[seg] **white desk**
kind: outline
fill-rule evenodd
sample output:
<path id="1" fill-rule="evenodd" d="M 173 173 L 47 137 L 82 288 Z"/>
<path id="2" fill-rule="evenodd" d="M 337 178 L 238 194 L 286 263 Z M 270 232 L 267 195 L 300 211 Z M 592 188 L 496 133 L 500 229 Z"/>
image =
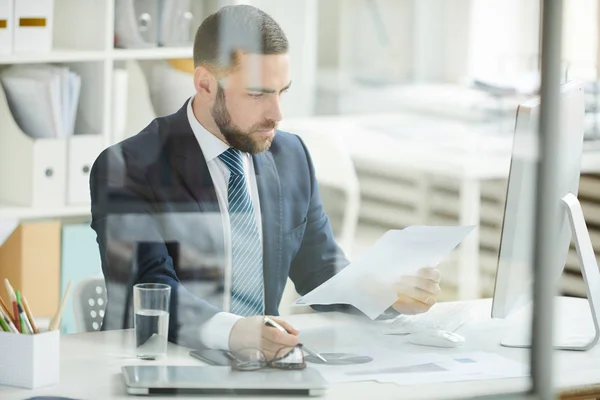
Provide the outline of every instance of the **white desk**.
<path id="1" fill-rule="evenodd" d="M 285 119 L 280 128 L 297 134 L 312 133 L 339 135 L 347 146 L 356 168 L 375 173 L 405 175 L 411 171 L 424 175 L 423 189 L 428 187 L 427 180 L 433 177 L 453 180 L 459 182 L 459 224 L 479 226 L 481 215 L 481 180 L 506 179 L 509 173 L 513 138 L 511 130 L 500 132 L 496 123 L 472 123 L 416 113 L 399 112 L 391 114 L 368 114 L 321 116 L 307 118 Z M 479 249 L 479 231 L 476 227 L 459 246 L 457 286 L 458 299 L 475 299 L 481 296 Z M 600 153 L 596 143 L 594 148 L 589 148 L 583 153 L 582 172 L 600 172 Z M 429 207 L 428 196 L 424 194 L 419 206 L 426 213 Z"/>
<path id="2" fill-rule="evenodd" d="M 132 357 L 132 331 L 114 331 L 108 332 L 66 335 L 61 339 L 61 374 L 60 385 L 34 390 L 0 387 L 0 398 L 4 400 L 19 400 L 38 395 L 53 395 L 84 399 L 131 399 L 136 397 L 128 396 L 120 372 L 121 365 L 130 364 L 146 364 L 151 362 L 138 360 Z M 526 391 L 530 384 L 529 378 L 486 381 L 442 383 L 436 385 L 404 386 L 371 382 L 361 382 L 331 385 L 322 399 L 370 399 L 400 398 L 435 399 L 466 398 L 470 396 L 503 393 L 514 391 Z M 591 397 L 600 396 L 600 347 L 587 352 L 556 352 L 557 383 L 563 393 L 572 395 L 587 394 Z M 459 352 L 477 350 L 495 352 L 510 359 L 528 362 L 529 350 L 504 348 L 498 345 L 499 339 L 504 336 L 510 327 L 506 320 L 488 320 L 482 323 L 463 327 L 460 331 L 467 339 L 467 344 L 461 349 L 439 349 L 440 352 Z M 355 324 L 356 320 L 350 316 L 333 313 L 293 315 L 288 320 L 301 330 L 307 342 L 318 348 L 320 340 L 343 340 L 345 323 Z M 171 344 L 168 350 L 168 359 L 159 363 L 178 365 L 199 365 L 200 362 L 188 356 L 188 350 Z M 379 336 L 374 338 L 392 343 L 397 342 L 397 346 L 408 353 L 424 351 L 431 352 L 432 348 L 424 348 L 404 343 L 404 338 L 397 336 Z M 488 316 L 491 302 L 487 299 L 477 301 L 481 313 Z M 581 308 L 586 306 L 586 302 L 576 299 L 564 299 L 570 303 Z M 323 329 L 332 329 L 333 334 L 323 335 Z"/>

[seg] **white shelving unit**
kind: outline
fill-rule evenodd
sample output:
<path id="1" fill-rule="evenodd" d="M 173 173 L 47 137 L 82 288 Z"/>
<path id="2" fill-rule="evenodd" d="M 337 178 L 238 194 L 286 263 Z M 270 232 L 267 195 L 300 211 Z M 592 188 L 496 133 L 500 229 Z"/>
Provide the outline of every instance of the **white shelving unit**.
<path id="1" fill-rule="evenodd" d="M 174 47 L 172 48 L 157 48 L 135 49 L 115 49 L 107 51 L 85 50 L 56 49 L 49 53 L 45 54 L 15 54 L 7 56 L 0 56 L 0 65 L 27 64 L 50 63 L 61 63 L 122 60 L 157 60 L 179 58 L 192 58 L 192 47 Z"/>
<path id="2" fill-rule="evenodd" d="M 40 208 L 9 206 L 0 206 L 0 220 L 5 219 L 32 220 L 41 219 L 58 219 L 70 217 L 88 217 L 90 214 L 90 205 L 83 205 L 81 206 L 55 207 L 53 208 Z"/>
<path id="3" fill-rule="evenodd" d="M 146 60 L 169 59 L 188 58 L 192 58 L 193 54 L 191 47 L 173 47 L 173 48 L 129 49 L 115 49 L 109 53 L 108 58 L 115 60 Z"/>
<path id="4" fill-rule="evenodd" d="M 86 50 L 55 49 L 51 52 L 46 54 L 15 54 L 7 56 L 0 56 L 0 65 L 23 64 L 53 63 L 74 62 L 97 61 L 103 61 L 106 57 L 106 53 L 102 51 Z"/>
<path id="5" fill-rule="evenodd" d="M 16 54 L 0 57 L 0 69 L 15 65 L 50 63 L 66 65 L 82 76 L 82 85 L 77 115 L 76 134 L 97 134 L 102 136 L 106 147 L 114 143 L 112 132 L 112 105 L 113 93 L 112 82 L 114 68 L 123 66 L 124 62 L 134 62 L 140 60 L 153 60 L 157 61 L 192 57 L 192 46 L 182 47 L 130 48 L 132 49 L 114 48 L 114 20 L 115 0 L 100 0 L 89 3 L 76 0 L 55 0 L 54 15 L 53 48 L 51 52 L 42 54 Z M 81 204 L 56 207 L 31 207 L 0 203 L 0 219 L 9 218 L 24 220 L 53 218 L 86 217 L 90 215 L 90 204 Z M 192 0 L 193 6 L 192 12 L 195 18 L 193 30 L 206 15 L 227 2 L 220 1 Z M 128 136 L 138 132 L 127 132 Z M 95 160 L 89 160 L 90 165 Z M 9 187 L 1 190 L 11 190 Z"/>
<path id="6" fill-rule="evenodd" d="M 113 81 L 115 67 L 130 69 L 132 63 L 136 64 L 134 69 L 148 74 L 150 65 L 170 59 L 193 58 L 192 45 L 181 47 L 130 48 L 114 48 L 115 30 L 115 0 L 96 0 L 91 2 L 76 0 L 54 0 L 54 13 L 53 50 L 45 54 L 16 54 L 0 57 L 0 70 L 14 65 L 49 63 L 66 65 L 82 76 L 82 85 L 76 123 L 76 134 L 97 134 L 102 136 L 106 147 L 116 142 L 113 132 L 113 108 L 114 104 Z M 269 13 L 281 24 L 290 42 L 290 52 L 298 67 L 292 69 L 292 79 L 296 88 L 284 101 L 284 108 L 289 116 L 312 113 L 316 67 L 317 46 L 316 27 L 317 0 L 307 0 L 300 2 L 283 2 L 279 0 L 192 0 L 193 21 L 191 38 L 204 18 L 224 5 L 233 4 L 253 4 Z M 89 204 L 84 204 L 55 208 L 33 208 L 0 203 L 0 218 L 13 217 L 21 219 L 87 216 L 89 212 Z M 135 134 L 149 122 L 148 117 L 154 113 L 150 99 L 139 98 L 149 90 L 137 90 L 141 80 L 137 77 L 137 87 L 129 83 L 128 102 L 133 98 L 142 105 L 127 105 L 127 116 L 136 122 L 127 121 L 125 137 Z"/>

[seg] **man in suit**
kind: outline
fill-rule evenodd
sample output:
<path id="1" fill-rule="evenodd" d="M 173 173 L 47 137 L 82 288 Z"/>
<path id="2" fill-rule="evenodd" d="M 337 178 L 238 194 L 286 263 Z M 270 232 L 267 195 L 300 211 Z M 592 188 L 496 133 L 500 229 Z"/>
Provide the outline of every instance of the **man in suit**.
<path id="1" fill-rule="evenodd" d="M 108 301 L 103 330 L 131 326 L 131 285 L 144 282 L 167 283 L 171 288 L 169 339 L 181 344 L 235 350 L 250 347 L 262 347 L 270 356 L 282 347 L 298 345 L 297 331 L 284 321 L 278 320 L 289 333 L 285 334 L 262 324 L 262 315 L 276 315 L 288 275 L 301 295 L 309 292 L 330 278 L 349 263 L 334 240 L 329 220 L 324 211 L 309 152 L 298 136 L 277 130 L 278 122 L 283 119 L 280 100 L 291 86 L 288 42 L 283 31 L 269 15 L 251 6 L 226 6 L 207 18 L 198 29 L 194 45 L 194 84 L 196 92 L 176 113 L 156 119 L 138 134 L 104 151 L 94 165 L 90 179 L 93 227 L 97 234 L 107 287 Z M 435 302 L 440 291 L 438 270 L 425 268 L 416 276 L 395 277 L 398 298 L 391 311 L 413 314 L 427 311 Z"/>

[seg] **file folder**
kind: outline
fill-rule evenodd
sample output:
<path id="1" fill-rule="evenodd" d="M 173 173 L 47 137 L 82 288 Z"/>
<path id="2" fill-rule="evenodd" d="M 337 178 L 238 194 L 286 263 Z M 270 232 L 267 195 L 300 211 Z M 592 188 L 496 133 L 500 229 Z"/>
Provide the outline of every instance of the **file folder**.
<path id="1" fill-rule="evenodd" d="M 115 5 L 115 34 L 117 47 L 128 48 L 156 47 L 158 44 L 159 12 L 161 3 L 159 0 L 116 0 Z"/>
<path id="2" fill-rule="evenodd" d="M 54 0 L 19 0 L 14 2 L 14 18 L 15 24 L 13 48 L 14 53 L 45 53 L 52 51 L 53 23 L 53 18 Z"/>
<path id="3" fill-rule="evenodd" d="M 81 205 L 90 203 L 89 175 L 92 166 L 95 160 L 104 148 L 104 137 L 101 135 L 91 134 L 89 135 L 74 135 L 68 141 L 67 185 L 67 195 L 66 200 L 68 205 Z"/>
<path id="4" fill-rule="evenodd" d="M 171 0 L 163 1 L 160 8 L 159 21 L 160 25 L 158 42 L 162 46 L 189 46 L 193 45 L 194 38 L 193 21 L 194 17 L 191 11 L 191 0 Z"/>
<path id="5" fill-rule="evenodd" d="M 13 50 L 13 33 L 14 29 L 13 24 L 13 12 L 14 0 L 0 0 L 0 55 L 8 55 L 12 54 Z"/>
<path id="6" fill-rule="evenodd" d="M 111 144 L 117 143 L 124 139 L 127 117 L 128 95 L 128 71 L 123 68 L 115 68 L 113 72 L 112 89 L 112 113 Z M 135 96 L 137 99 L 137 94 Z"/>
<path id="7" fill-rule="evenodd" d="M 81 77 L 66 67 L 43 64 L 11 66 L 0 73 L 0 81 L 6 93 L 9 105 L 17 123 L 25 133 L 34 138 L 54 138 L 71 136 L 74 132 L 75 122 L 81 87 Z"/>
<path id="8" fill-rule="evenodd" d="M 0 136 L 0 203 L 13 205 L 45 208 L 65 205 L 66 189 L 67 148 L 66 140 L 53 138 L 35 139 L 25 134 L 16 123 L 10 110 L 4 91 L 0 89 L 0 121 L 2 121 L 2 132 Z"/>
<path id="9" fill-rule="evenodd" d="M 126 119 L 123 139 L 136 135 L 148 125 L 148 121 L 151 121 L 157 117 L 152 102 L 148 82 L 140 65 L 136 60 L 126 61 L 127 80 L 129 96 L 135 95 L 135 101 L 131 99 L 127 101 L 126 114 Z"/>

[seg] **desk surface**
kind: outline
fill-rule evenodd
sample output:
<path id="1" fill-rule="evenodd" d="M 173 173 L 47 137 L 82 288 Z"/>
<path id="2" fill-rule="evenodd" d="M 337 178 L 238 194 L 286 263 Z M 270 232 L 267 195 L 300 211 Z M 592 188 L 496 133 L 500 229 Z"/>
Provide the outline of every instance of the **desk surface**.
<path id="1" fill-rule="evenodd" d="M 0 387 L 0 399 L 13 400 L 42 395 L 64 396 L 79 399 L 131 399 L 135 397 L 128 396 L 120 373 L 121 366 L 129 364 L 146 364 L 152 362 L 136 360 L 133 356 L 132 331 L 113 331 L 105 332 L 65 335 L 61 339 L 61 372 L 60 385 L 34 390 Z M 508 392 L 527 391 L 531 380 L 526 378 L 482 381 L 442 383 L 436 385 L 402 386 L 369 382 L 358 382 L 331 385 L 322 399 L 374 398 L 392 398 L 447 399 Z M 564 395 L 592 394 L 596 396 L 600 393 L 600 347 L 587 352 L 556 351 L 557 386 Z M 467 344 L 460 349 L 437 349 L 433 351 L 451 353 L 477 350 L 493 352 L 514 360 L 528 362 L 530 350 L 499 347 L 499 340 L 511 329 L 508 320 L 488 320 L 466 325 L 458 331 L 467 338 Z M 295 315 L 288 318 L 305 336 L 305 342 L 318 348 L 320 340 L 343 340 L 343 329 L 349 324 L 356 324 L 356 320 L 350 316 L 333 313 Z M 189 357 L 187 349 L 170 344 L 167 359 L 156 363 L 178 365 L 201 365 L 200 361 Z M 406 344 L 401 336 L 385 336 L 385 340 L 396 340 L 399 349 L 408 353 L 423 351 L 431 352 L 432 349 Z M 580 309 L 587 307 L 587 302 L 579 299 L 564 298 L 561 302 Z M 491 301 L 487 299 L 477 301 L 477 309 L 484 315 L 489 315 Z M 333 334 L 323 335 L 323 329 L 333 329 Z"/>

